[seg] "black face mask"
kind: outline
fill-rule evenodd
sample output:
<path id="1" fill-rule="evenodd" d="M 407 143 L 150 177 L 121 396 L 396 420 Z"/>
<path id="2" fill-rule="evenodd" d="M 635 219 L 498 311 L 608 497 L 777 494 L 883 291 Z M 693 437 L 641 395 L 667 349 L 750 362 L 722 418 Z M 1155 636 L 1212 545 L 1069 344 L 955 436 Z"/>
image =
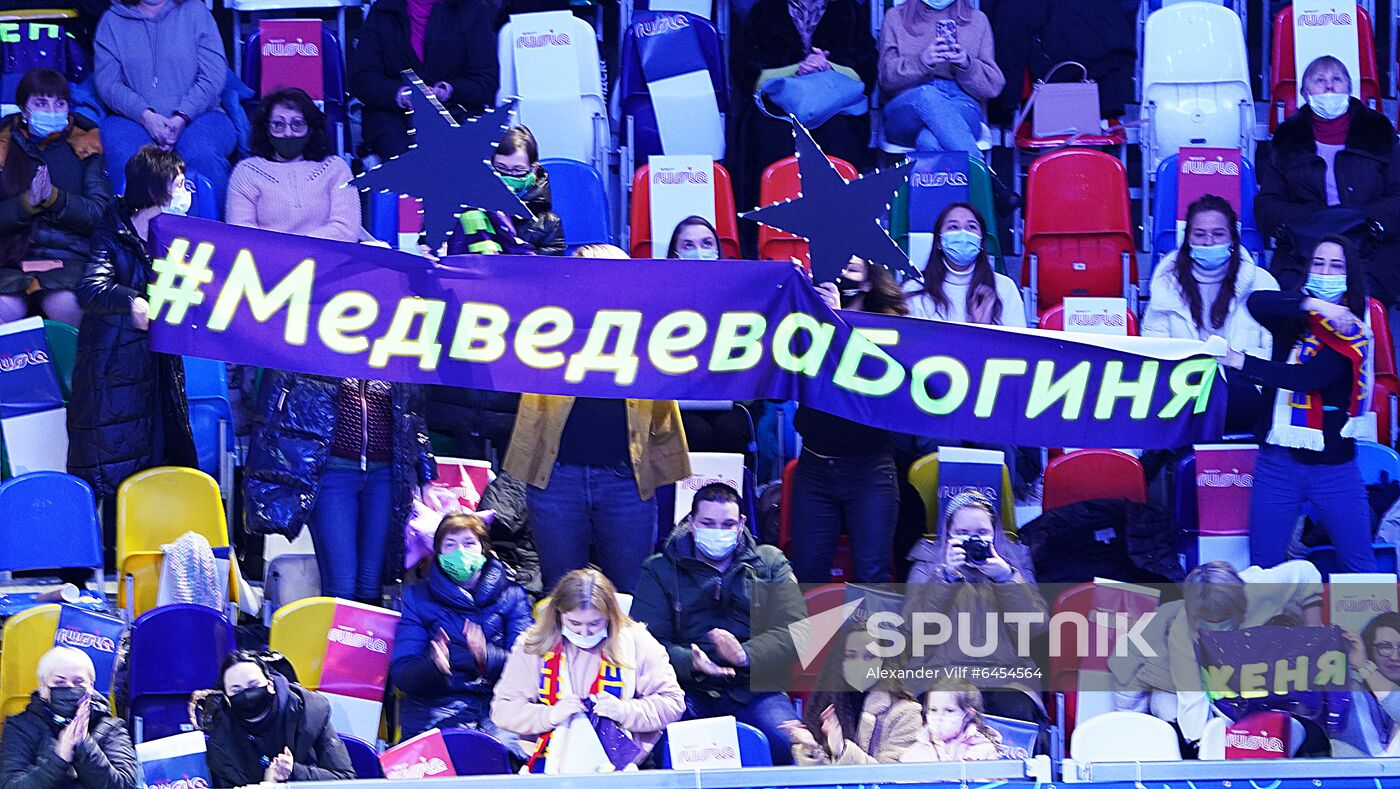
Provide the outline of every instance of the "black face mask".
<path id="1" fill-rule="evenodd" d="M 265 722 L 276 701 L 275 691 L 271 685 L 263 686 L 246 688 L 231 696 L 227 697 L 229 706 L 234 716 L 242 722 L 247 724 L 258 718 L 260 723 Z"/>
<path id="2" fill-rule="evenodd" d="M 270 142 L 277 155 L 284 160 L 293 160 L 301 156 L 308 143 L 309 135 L 305 135 L 298 137 L 282 137 L 270 136 Z"/>
<path id="3" fill-rule="evenodd" d="M 48 706 L 55 716 L 62 718 L 66 721 L 72 720 L 75 716 L 79 706 L 89 695 L 88 689 L 79 687 L 54 687 L 49 690 Z"/>
<path id="4" fill-rule="evenodd" d="M 863 283 L 851 280 L 843 275 L 842 275 L 835 280 L 835 284 L 841 296 L 845 299 L 850 299 L 860 295 Z"/>

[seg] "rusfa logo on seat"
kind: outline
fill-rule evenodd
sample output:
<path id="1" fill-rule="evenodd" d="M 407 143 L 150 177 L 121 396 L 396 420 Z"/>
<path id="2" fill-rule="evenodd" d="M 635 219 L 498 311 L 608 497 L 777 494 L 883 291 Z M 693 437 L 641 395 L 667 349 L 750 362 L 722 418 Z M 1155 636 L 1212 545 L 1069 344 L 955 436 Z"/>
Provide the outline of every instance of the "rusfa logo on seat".
<path id="1" fill-rule="evenodd" d="M 1249 473 L 1240 473 L 1237 468 L 1229 471 L 1218 471 L 1208 470 L 1197 474 L 1196 479 L 1197 487 L 1216 488 L 1237 488 L 1252 489 L 1253 481 L 1253 475 Z"/>
<path id="2" fill-rule="evenodd" d="M 566 33 L 556 33 L 552 29 L 546 33 L 524 33 L 516 39 L 515 45 L 516 49 L 530 49 L 552 47 L 569 46 L 571 42 L 570 36 Z"/>
<path id="3" fill-rule="evenodd" d="M 688 28 L 691 24 L 685 15 L 667 15 L 639 22 L 636 27 L 636 36 L 641 37 L 648 37 Z"/>
<path id="4" fill-rule="evenodd" d="M 968 187 L 968 177 L 966 173 L 953 171 L 921 172 L 916 171 L 910 177 L 910 182 L 914 187 L 923 188 L 935 188 L 948 186 L 959 187 Z"/>
<path id="5" fill-rule="evenodd" d="M 336 626 L 329 630 L 327 634 L 328 641 L 343 644 L 350 647 L 367 649 L 372 652 L 383 654 L 388 653 L 388 646 L 386 640 L 368 634 L 355 632 L 343 626 Z"/>
<path id="6" fill-rule="evenodd" d="M 710 183 L 710 174 L 703 171 L 698 171 L 688 168 L 681 170 L 673 168 L 659 168 L 652 175 L 652 184 L 657 185 L 706 184 Z"/>
<path id="7" fill-rule="evenodd" d="M 203 776 L 196 776 L 149 784 L 147 789 L 208 789 L 208 782 Z"/>
<path id="8" fill-rule="evenodd" d="M 1211 161 L 1200 157 L 1190 157 L 1182 159 L 1180 172 L 1184 174 L 1197 175 L 1214 175 L 1237 176 L 1241 173 L 1238 163 L 1226 161 L 1221 157 Z"/>
<path id="9" fill-rule="evenodd" d="M 264 57 L 315 57 L 321 55 L 318 44 L 305 41 L 298 37 L 295 41 L 289 41 L 285 39 L 272 39 L 262 45 L 261 52 Z"/>
<path id="10" fill-rule="evenodd" d="M 112 638 L 69 628 L 60 628 L 55 634 L 55 645 L 79 648 L 91 648 L 102 652 L 115 653 L 116 645 Z"/>
<path id="11" fill-rule="evenodd" d="M 0 372 L 13 372 L 32 365 L 50 364 L 50 358 L 44 350 L 36 349 L 22 352 L 6 357 L 0 357 Z"/>
<path id="12" fill-rule="evenodd" d="M 1353 23 L 1351 14 L 1339 12 L 1324 12 L 1322 13 L 1304 13 L 1298 17 L 1298 24 L 1306 27 L 1351 26 Z"/>

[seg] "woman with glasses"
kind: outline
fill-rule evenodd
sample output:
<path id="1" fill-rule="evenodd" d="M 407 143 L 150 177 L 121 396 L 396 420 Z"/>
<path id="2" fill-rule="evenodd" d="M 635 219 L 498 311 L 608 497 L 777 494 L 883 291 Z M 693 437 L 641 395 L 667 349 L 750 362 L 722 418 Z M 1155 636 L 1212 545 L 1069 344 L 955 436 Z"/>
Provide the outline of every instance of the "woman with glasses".
<path id="1" fill-rule="evenodd" d="M 227 203 L 227 221 L 232 224 L 298 235 L 353 242 L 367 237 L 361 226 L 361 206 L 357 191 L 342 187 L 353 177 L 347 163 L 336 155 L 324 115 L 302 89 L 292 88 L 277 91 L 263 100 L 255 118 L 250 143 L 252 157 L 239 162 L 230 176 Z"/>
<path id="2" fill-rule="evenodd" d="M 563 255 L 566 248 L 561 218 L 552 209 L 552 197 L 548 173 L 539 163 L 538 144 L 530 130 L 522 125 L 509 128 L 497 145 L 492 161 L 495 172 L 528 208 L 533 218 L 526 221 L 517 221 L 520 238 L 542 255 Z"/>

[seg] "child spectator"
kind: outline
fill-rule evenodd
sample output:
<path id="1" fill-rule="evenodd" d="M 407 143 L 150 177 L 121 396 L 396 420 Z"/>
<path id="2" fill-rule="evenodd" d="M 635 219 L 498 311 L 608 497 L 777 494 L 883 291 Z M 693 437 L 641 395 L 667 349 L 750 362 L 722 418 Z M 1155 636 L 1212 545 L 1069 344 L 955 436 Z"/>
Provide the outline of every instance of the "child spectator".
<path id="1" fill-rule="evenodd" d="M 556 731 L 577 715 L 592 712 L 616 725 L 641 746 L 640 763 L 668 725 L 681 717 L 686 700 L 664 648 L 644 628 L 621 611 L 614 586 L 602 573 L 592 569 L 568 572 L 554 588 L 535 624 L 514 644 L 496 688 L 490 714 L 496 725 L 523 738 L 537 738 L 528 766 L 531 773 L 560 773 L 561 749 L 550 747 Z"/>
<path id="2" fill-rule="evenodd" d="M 884 98 L 884 118 L 889 141 L 924 151 L 959 151 L 978 156 L 977 139 L 985 115 L 983 104 L 1000 94 L 1006 81 L 996 62 L 991 25 L 985 14 L 974 8 L 971 0 L 925 0 L 897 5 L 886 14 L 879 36 L 879 86 Z"/>
<path id="3" fill-rule="evenodd" d="M 15 95 L 21 111 L 0 121 L 0 324 L 40 312 L 51 319 L 78 326 L 82 317 L 75 291 L 91 251 L 90 239 L 112 198 L 106 175 L 102 143 L 96 124 L 80 115 L 70 113 L 71 91 L 65 76 L 49 68 L 34 68 L 22 76 Z"/>
<path id="4" fill-rule="evenodd" d="M 539 161 L 538 143 L 528 128 L 521 126 L 509 128 L 497 144 L 492 162 L 495 172 L 527 207 L 533 215 L 532 219 L 517 218 L 521 239 L 542 255 L 563 255 L 566 248 L 561 218 L 552 210 L 552 198 L 548 173 Z"/>
<path id="5" fill-rule="evenodd" d="M 951 680 L 939 684 L 927 694 L 925 704 L 925 724 L 918 744 L 906 752 L 902 762 L 984 761 L 1005 758 L 999 736 L 982 718 L 983 704 L 981 691 L 965 681 Z"/>
<path id="6" fill-rule="evenodd" d="M 192 170 L 210 180 L 221 215 L 230 168 L 228 159 L 238 141 L 234 124 L 221 108 L 222 94 L 229 71 L 221 35 L 209 10 L 200 0 L 115 0 L 99 23 L 95 39 L 94 76 L 95 90 L 110 112 L 100 127 L 110 167 L 118 171 L 144 144 L 177 151 Z"/>
<path id="7" fill-rule="evenodd" d="M 405 590 L 395 642 L 392 669 L 393 685 L 405 694 L 399 715 L 403 740 L 432 728 L 475 728 L 496 738 L 525 758 L 515 737 L 496 726 L 489 717 L 490 697 L 514 642 L 532 623 L 529 602 L 524 590 L 511 580 L 509 570 L 492 552 L 486 523 L 475 514 L 454 514 L 443 519 L 434 535 L 434 555 L 425 580 Z"/>
<path id="8" fill-rule="evenodd" d="M 336 154 L 325 116 L 306 93 L 298 88 L 285 88 L 263 99 L 254 120 L 250 145 L 253 156 L 238 163 L 230 178 L 227 211 L 228 223 L 296 235 L 352 242 L 370 237 L 362 228 L 359 193 L 345 186 L 353 176 L 346 162 Z"/>

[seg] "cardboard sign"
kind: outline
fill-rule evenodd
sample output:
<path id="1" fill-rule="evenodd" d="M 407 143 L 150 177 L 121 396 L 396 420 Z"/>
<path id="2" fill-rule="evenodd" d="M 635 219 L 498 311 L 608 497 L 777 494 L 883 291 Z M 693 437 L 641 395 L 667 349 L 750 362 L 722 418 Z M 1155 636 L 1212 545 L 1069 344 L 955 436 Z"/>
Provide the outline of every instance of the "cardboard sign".
<path id="1" fill-rule="evenodd" d="M 978 492 L 1001 510 L 1000 498 L 1004 461 L 1004 453 L 998 450 L 973 449 L 960 447 L 938 447 L 938 490 L 938 523 L 941 524 L 946 516 L 946 506 L 951 499 L 964 492 Z"/>
<path id="2" fill-rule="evenodd" d="M 707 156 L 668 156 L 650 157 L 650 216 L 654 257 L 663 259 L 675 228 L 684 219 L 693 215 L 703 217 L 713 225 L 716 217 L 713 160 Z"/>
<path id="3" fill-rule="evenodd" d="M 477 511 L 482 495 L 495 476 L 488 461 L 445 457 L 437 457 L 438 474 L 436 478 L 428 483 L 429 487 L 445 491 L 454 496 L 463 509 L 472 512 Z"/>
<path id="4" fill-rule="evenodd" d="M 1119 297 L 1064 297 L 1063 327 L 1065 331 L 1116 336 L 1128 336 L 1128 308 L 1126 299 Z"/>
<path id="5" fill-rule="evenodd" d="M 457 773 L 440 730 L 434 728 L 399 744 L 378 755 L 386 780 L 417 780 L 425 778 L 455 777 Z"/>
<path id="6" fill-rule="evenodd" d="M 206 744 L 204 732 L 195 731 L 135 744 L 135 749 L 146 789 L 207 789 L 210 785 L 210 775 L 206 760 Z"/>
<path id="7" fill-rule="evenodd" d="M 1183 147 L 1179 150 L 1177 200 L 1177 246 L 1183 243 L 1188 206 L 1203 196 L 1209 194 L 1226 199 L 1239 217 L 1242 213 L 1240 176 L 1243 171 L 1240 151 L 1236 149 Z"/>
<path id="8" fill-rule="evenodd" d="M 264 97 L 282 88 L 301 88 L 316 102 L 324 101 L 324 83 L 322 37 L 322 22 L 317 19 L 278 19 L 260 21 L 261 43 L 260 53 L 261 75 L 260 94 Z"/>
<path id="9" fill-rule="evenodd" d="M 0 431 L 5 437 L 5 449 L 13 476 L 43 470 L 66 472 L 68 441 L 64 401 L 47 343 L 41 317 L 31 317 L 0 325 Z"/>
<path id="10" fill-rule="evenodd" d="M 1275 759 L 1286 758 L 1292 753 L 1291 742 L 1291 719 L 1286 713 L 1277 711 L 1263 711 L 1247 715 L 1237 722 L 1227 725 L 1225 737 L 1225 759 Z"/>
<path id="11" fill-rule="evenodd" d="M 1329 624 L 1341 626 L 1358 635 L 1374 617 L 1380 614 L 1400 610 L 1397 604 L 1397 575 L 1385 573 L 1332 573 L 1325 589 L 1328 602 Z"/>
<path id="12" fill-rule="evenodd" d="M 728 453 L 701 453 L 694 452 L 689 453 L 692 476 L 675 483 L 675 503 L 673 515 L 676 523 L 688 515 L 696 492 L 707 484 L 722 483 L 728 485 L 738 491 L 743 492 L 744 458 L 742 454 Z"/>
<path id="13" fill-rule="evenodd" d="M 667 740 L 672 769 L 681 770 L 733 769 L 742 768 L 736 722 L 733 715 L 676 722 L 667 725 Z"/>
<path id="14" fill-rule="evenodd" d="M 1214 444 L 1194 446 L 1198 528 L 1201 536 L 1249 536 L 1250 504 L 1258 446 L 1253 444 Z"/>
<path id="15" fill-rule="evenodd" d="M 370 742 L 377 738 L 383 696 L 388 676 L 396 629 L 400 613 L 347 600 L 338 600 L 330 628 L 326 635 L 326 650 L 318 689 L 331 702 L 333 723 L 337 729 Z"/>
<path id="16" fill-rule="evenodd" d="M 1295 51 L 1295 72 L 1297 76 L 1297 106 L 1303 106 L 1302 85 L 1305 69 L 1316 58 L 1326 55 L 1336 57 L 1345 65 L 1351 78 L 1353 97 L 1360 97 L 1361 75 L 1360 71 L 1358 13 L 1355 3 L 1332 0 L 1296 0 L 1293 4 L 1293 27 Z"/>
<path id="17" fill-rule="evenodd" d="M 92 660 L 95 671 L 94 689 L 103 696 L 108 695 L 112 688 L 118 648 L 126 628 L 121 620 L 69 605 L 62 605 L 53 645 L 73 647 L 86 653 Z"/>

